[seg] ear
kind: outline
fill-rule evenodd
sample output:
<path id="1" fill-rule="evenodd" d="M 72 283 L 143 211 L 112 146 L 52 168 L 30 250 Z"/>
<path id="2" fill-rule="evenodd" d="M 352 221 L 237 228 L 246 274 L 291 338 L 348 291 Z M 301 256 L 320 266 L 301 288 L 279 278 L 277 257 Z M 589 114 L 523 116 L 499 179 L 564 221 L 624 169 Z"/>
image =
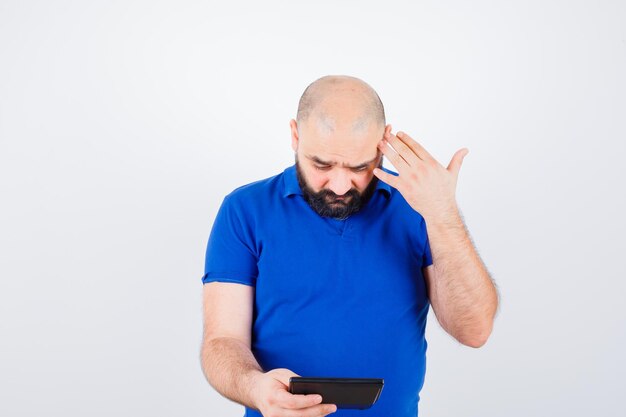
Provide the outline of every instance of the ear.
<path id="1" fill-rule="evenodd" d="M 291 134 L 292 144 L 292 148 L 294 152 L 297 152 L 299 136 L 298 135 L 297 123 L 295 119 L 291 119 L 289 123 L 290 124 Z"/>
<path id="2" fill-rule="evenodd" d="M 391 124 L 387 124 L 384 130 L 384 132 L 383 136 L 387 135 L 385 134 L 390 134 L 391 132 L 392 127 Z"/>

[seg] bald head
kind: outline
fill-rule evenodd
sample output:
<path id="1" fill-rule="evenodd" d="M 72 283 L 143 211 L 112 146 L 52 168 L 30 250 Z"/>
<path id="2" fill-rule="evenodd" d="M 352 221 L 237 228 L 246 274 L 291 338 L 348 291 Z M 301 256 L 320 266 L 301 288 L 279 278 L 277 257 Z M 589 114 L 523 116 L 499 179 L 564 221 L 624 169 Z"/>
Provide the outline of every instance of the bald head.
<path id="1" fill-rule="evenodd" d="M 378 95 L 370 85 L 355 77 L 340 75 L 329 75 L 317 79 L 306 88 L 300 99 L 296 119 L 299 126 L 306 124 L 313 123 L 321 134 L 330 134 L 338 128 L 347 127 L 354 133 L 361 133 L 366 131 L 371 124 L 382 129 L 386 124 L 383 104 Z"/>

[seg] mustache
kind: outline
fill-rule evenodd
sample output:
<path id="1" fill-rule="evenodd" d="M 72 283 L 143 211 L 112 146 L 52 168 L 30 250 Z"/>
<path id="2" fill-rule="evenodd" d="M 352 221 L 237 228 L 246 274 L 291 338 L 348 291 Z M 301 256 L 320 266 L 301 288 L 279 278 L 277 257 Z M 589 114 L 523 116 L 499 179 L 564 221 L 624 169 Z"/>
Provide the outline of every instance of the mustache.
<path id="1" fill-rule="evenodd" d="M 352 198 L 360 197 L 360 193 L 355 189 L 351 189 L 342 195 L 339 195 L 330 190 L 322 190 L 317 193 L 311 193 L 321 198 L 331 198 L 334 200 L 346 200 Z"/>

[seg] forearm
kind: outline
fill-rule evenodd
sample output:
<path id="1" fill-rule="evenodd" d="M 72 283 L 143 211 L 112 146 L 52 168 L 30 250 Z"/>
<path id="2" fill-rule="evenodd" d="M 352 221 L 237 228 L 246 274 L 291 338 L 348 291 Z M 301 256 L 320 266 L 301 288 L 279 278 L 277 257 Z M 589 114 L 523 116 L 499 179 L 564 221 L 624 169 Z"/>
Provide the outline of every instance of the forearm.
<path id="1" fill-rule="evenodd" d="M 256 408 L 252 397 L 254 378 L 263 373 L 262 369 L 249 348 L 241 341 L 233 338 L 219 337 L 204 343 L 201 350 L 201 362 L 204 375 L 211 386 L 224 396 L 229 399 L 250 408 Z"/>
<path id="2" fill-rule="evenodd" d="M 434 269 L 433 287 L 430 291 L 432 304 L 436 309 L 437 318 L 445 329 L 458 340 L 465 344 L 476 347 L 484 344 L 491 331 L 498 302 L 497 292 L 489 274 L 473 246 L 458 209 L 454 214 L 443 218 L 434 218 L 426 219 L 427 228 Z"/>

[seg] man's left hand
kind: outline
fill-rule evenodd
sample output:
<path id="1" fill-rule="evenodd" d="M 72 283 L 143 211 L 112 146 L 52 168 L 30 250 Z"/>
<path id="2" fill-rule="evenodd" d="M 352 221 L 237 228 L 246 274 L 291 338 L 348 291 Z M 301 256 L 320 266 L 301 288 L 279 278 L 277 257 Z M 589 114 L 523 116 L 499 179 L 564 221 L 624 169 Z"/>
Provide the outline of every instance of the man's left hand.
<path id="1" fill-rule="evenodd" d="M 374 169 L 374 174 L 381 180 L 398 190 L 413 209 L 420 213 L 427 220 L 446 222 L 459 214 L 455 196 L 458 176 L 463 159 L 469 151 L 466 147 L 457 151 L 452 158 L 446 169 L 436 160 L 418 143 L 407 134 L 400 131 L 396 135 L 389 132 L 385 134 L 378 147 L 398 171 L 398 176 L 387 173 L 378 168 Z"/>

